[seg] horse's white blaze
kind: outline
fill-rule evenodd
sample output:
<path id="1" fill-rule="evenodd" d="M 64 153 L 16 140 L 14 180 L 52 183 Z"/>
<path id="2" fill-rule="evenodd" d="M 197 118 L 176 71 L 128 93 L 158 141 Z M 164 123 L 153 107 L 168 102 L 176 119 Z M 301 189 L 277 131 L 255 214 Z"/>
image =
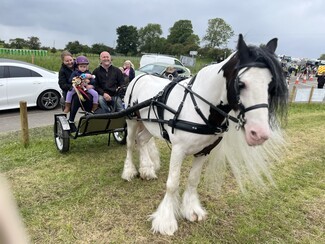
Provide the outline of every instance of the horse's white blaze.
<path id="1" fill-rule="evenodd" d="M 250 68 L 252 72 L 244 72 L 240 79 L 245 83 L 245 88 L 241 92 L 241 101 L 246 108 L 258 104 L 268 104 L 268 86 L 271 81 L 272 77 L 270 71 L 265 68 Z M 258 108 L 245 113 L 246 123 L 244 127 L 245 131 L 245 136 L 247 144 L 252 146 L 259 145 L 265 142 L 270 136 L 269 116 L 269 112 L 267 108 Z"/>

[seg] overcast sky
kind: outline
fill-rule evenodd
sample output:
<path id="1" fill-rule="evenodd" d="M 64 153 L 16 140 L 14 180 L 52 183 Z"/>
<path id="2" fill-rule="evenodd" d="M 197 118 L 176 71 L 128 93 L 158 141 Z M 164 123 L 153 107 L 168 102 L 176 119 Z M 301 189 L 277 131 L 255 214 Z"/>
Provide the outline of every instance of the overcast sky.
<path id="1" fill-rule="evenodd" d="M 232 27 L 236 36 L 229 41 L 228 48 L 235 48 L 238 34 L 242 33 L 248 44 L 258 44 L 265 43 L 275 37 L 279 38 L 277 53 L 289 55 L 293 57 L 319 58 L 321 54 L 325 54 L 325 0 L 319 0 L 149 0 L 93 0 L 89 1 L 79 0 L 1 0 L 0 13 L 0 39 L 9 43 L 9 39 L 20 38 L 28 39 L 31 35 L 40 38 L 42 46 L 54 47 L 58 49 L 64 48 L 69 41 L 78 41 L 82 44 L 90 46 L 95 43 L 103 43 L 111 47 L 116 47 L 116 29 L 123 25 L 132 25 L 139 29 L 150 23 L 161 24 L 164 38 L 169 34 L 169 30 L 177 20 L 191 20 L 193 27 L 193 31 L 202 39 L 206 32 L 209 19 L 221 18 Z"/>

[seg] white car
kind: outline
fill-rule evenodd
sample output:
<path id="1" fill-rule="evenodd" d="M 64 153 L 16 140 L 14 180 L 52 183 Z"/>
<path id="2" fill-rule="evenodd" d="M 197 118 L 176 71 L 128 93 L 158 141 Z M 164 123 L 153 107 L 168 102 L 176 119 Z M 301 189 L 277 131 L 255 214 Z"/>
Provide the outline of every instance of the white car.
<path id="1" fill-rule="evenodd" d="M 175 68 L 179 76 L 182 76 L 187 78 L 191 76 L 191 72 L 185 67 L 180 65 L 173 65 L 166 63 L 150 63 L 152 64 L 148 64 L 142 67 L 138 70 L 135 70 L 135 75 L 143 74 L 143 73 L 160 75 L 162 76 L 165 71 L 168 68 L 166 67 L 171 67 Z"/>
<path id="2" fill-rule="evenodd" d="M 56 108 L 60 102 L 61 94 L 61 90 L 58 84 L 58 73 L 32 64 L 20 61 L 7 59 L 0 59 L 0 110 L 19 108 L 20 101 L 26 101 L 28 107 L 32 107 L 37 106 L 44 110 L 48 110 Z"/>
<path id="3" fill-rule="evenodd" d="M 168 64 L 173 65 L 183 66 L 187 71 L 186 73 L 189 73 L 191 76 L 191 74 L 190 70 L 186 67 L 184 65 L 181 61 L 171 56 L 164 55 L 160 54 L 146 54 L 142 56 L 140 60 L 140 69 L 146 65 L 154 63 L 164 63 Z"/>

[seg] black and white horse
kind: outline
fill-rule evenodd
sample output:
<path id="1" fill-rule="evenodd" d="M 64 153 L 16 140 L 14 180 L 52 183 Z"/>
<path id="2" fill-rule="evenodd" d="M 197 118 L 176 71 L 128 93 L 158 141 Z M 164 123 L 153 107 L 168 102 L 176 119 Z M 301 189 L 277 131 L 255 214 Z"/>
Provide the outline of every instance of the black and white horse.
<path id="1" fill-rule="evenodd" d="M 200 221 L 206 218 L 207 213 L 200 203 L 197 190 L 203 165 L 210 154 L 213 167 L 217 167 L 225 161 L 229 162 L 235 176 L 239 178 L 244 171 L 254 180 L 263 181 L 263 175 L 271 179 L 267 165 L 270 159 L 277 154 L 278 147 L 283 141 L 279 123 L 280 119 L 286 114 L 288 90 L 281 66 L 275 55 L 277 44 L 277 39 L 273 39 L 261 47 L 247 46 L 241 34 L 239 37 L 237 51 L 221 63 L 208 66 L 199 71 L 195 77 L 178 82 L 171 82 L 166 79 L 150 75 L 136 77 L 129 85 L 125 96 L 126 106 L 131 107 L 144 102 L 152 97 L 150 105 L 138 110 L 127 121 L 127 154 L 122 175 L 123 179 L 129 181 L 139 174 L 144 179 L 154 179 L 160 166 L 159 154 L 152 137 L 163 138 L 171 142 L 171 152 L 168 179 L 166 185 L 166 193 L 156 212 L 151 215 L 152 225 L 152 230 L 163 234 L 172 235 L 178 228 L 177 219 L 181 216 L 190 221 Z M 181 201 L 179 194 L 179 181 L 183 159 L 189 155 L 194 155 L 193 165 L 189 175 L 188 182 Z M 139 170 L 134 166 L 132 153 L 136 142 L 140 156 Z M 210 167 L 208 174 L 220 174 Z"/>

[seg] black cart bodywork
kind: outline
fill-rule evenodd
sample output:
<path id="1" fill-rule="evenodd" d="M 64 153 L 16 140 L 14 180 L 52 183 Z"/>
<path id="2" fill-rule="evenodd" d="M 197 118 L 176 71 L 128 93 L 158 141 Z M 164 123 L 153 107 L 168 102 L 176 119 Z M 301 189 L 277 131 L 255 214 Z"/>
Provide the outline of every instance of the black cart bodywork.
<path id="1" fill-rule="evenodd" d="M 126 121 L 125 116 L 117 117 L 112 114 L 94 114 L 86 113 L 84 116 L 80 117 L 77 128 L 76 132 L 71 132 L 70 126 L 67 118 L 65 114 L 54 114 L 54 137 L 56 146 L 58 150 L 62 153 L 69 151 L 70 145 L 70 139 L 75 139 L 79 137 L 89 136 L 103 134 L 108 134 L 108 146 L 110 143 L 110 138 L 112 133 L 115 141 L 121 144 L 126 144 Z"/>

